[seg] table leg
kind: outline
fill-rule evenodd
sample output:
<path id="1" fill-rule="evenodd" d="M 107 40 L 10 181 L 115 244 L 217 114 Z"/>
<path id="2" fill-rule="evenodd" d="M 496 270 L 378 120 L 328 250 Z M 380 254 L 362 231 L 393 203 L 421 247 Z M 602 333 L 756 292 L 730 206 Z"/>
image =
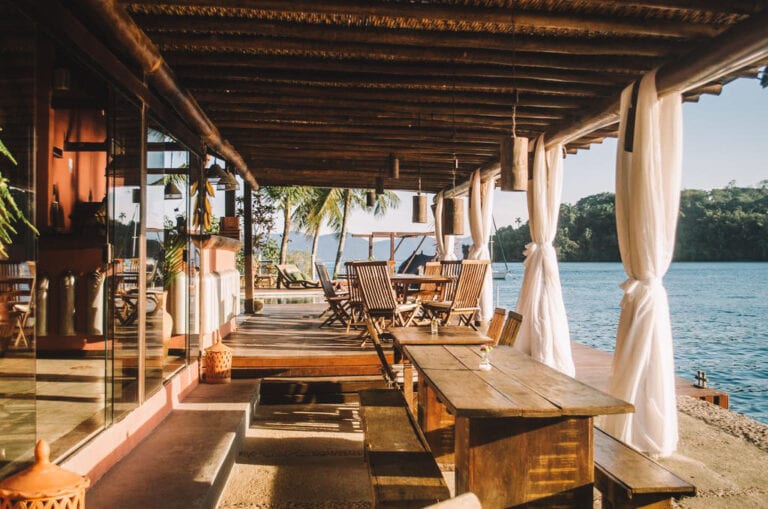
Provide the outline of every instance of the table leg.
<path id="1" fill-rule="evenodd" d="M 593 487 L 594 479 L 592 419 L 588 417 L 536 418 L 478 418 L 458 417 L 456 421 L 456 494 L 471 491 L 477 495 L 485 509 L 513 507 L 523 504 L 527 507 L 560 507 L 591 508 L 593 504 Z"/>
<path id="2" fill-rule="evenodd" d="M 438 463 L 445 464 L 454 464 L 454 438 L 455 434 L 454 417 L 448 413 L 444 404 L 438 400 L 436 393 L 429 384 L 425 382 L 424 377 L 420 376 L 418 383 L 418 416 L 419 424 L 426 437 L 433 455 Z"/>

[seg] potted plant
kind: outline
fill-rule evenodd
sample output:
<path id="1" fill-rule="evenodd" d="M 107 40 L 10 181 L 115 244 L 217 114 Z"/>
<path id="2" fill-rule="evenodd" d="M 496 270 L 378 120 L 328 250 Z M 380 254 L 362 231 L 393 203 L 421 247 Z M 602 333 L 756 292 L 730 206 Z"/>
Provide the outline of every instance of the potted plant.
<path id="1" fill-rule="evenodd" d="M 12 242 L 11 235 L 17 232 L 13 225 L 19 221 L 26 225 L 36 234 L 38 233 L 37 229 L 28 220 L 18 206 L 12 194 L 8 179 L 3 176 L 2 171 L 2 167 L 0 167 L 0 257 L 7 258 L 6 246 Z M 18 163 L 14 158 L 0 138 L 0 148 L 1 160 L 9 160 L 15 167 Z"/>

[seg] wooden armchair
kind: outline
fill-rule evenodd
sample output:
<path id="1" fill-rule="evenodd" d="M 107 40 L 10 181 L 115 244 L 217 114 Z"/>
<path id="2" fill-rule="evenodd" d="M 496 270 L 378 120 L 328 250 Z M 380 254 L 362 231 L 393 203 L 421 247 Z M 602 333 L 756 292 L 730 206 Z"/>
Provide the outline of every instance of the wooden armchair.
<path id="1" fill-rule="evenodd" d="M 463 260 L 461 264 L 461 271 L 459 275 L 453 299 L 440 301 L 428 302 L 423 304 L 427 317 L 438 317 L 444 325 L 448 324 L 452 318 L 457 317 L 459 325 L 468 325 L 475 329 L 474 318 L 479 309 L 479 300 L 489 263 L 487 260 Z"/>
<path id="2" fill-rule="evenodd" d="M 350 319 L 347 323 L 347 334 L 351 328 L 365 325 L 362 296 L 355 266 L 358 262 L 346 262 L 345 266 L 347 281 L 348 298 Z"/>
<path id="3" fill-rule="evenodd" d="M 382 365 L 386 379 L 392 384 L 396 384 L 396 377 L 384 353 L 379 336 L 386 328 L 390 324 L 398 326 L 406 326 L 410 324 L 420 307 L 420 303 L 398 303 L 390 280 L 387 262 L 361 262 L 353 263 L 362 297 L 367 331 L 370 335 Z"/>
<path id="4" fill-rule="evenodd" d="M 489 323 L 485 334 L 494 340 L 497 345 L 501 336 L 507 312 L 507 308 L 496 307 L 494 313 Z"/>
<path id="5" fill-rule="evenodd" d="M 35 301 L 36 263 L 31 261 L 21 263 L 3 262 L 0 266 L 0 291 L 3 295 L 5 304 L 9 313 L 6 319 L 12 323 L 15 331 L 12 345 L 30 347 L 31 345 L 25 330 L 28 326 L 29 318 L 33 315 Z"/>
<path id="6" fill-rule="evenodd" d="M 514 311 L 509 311 L 508 316 L 497 342 L 498 345 L 513 346 L 520 329 L 523 318 L 522 315 Z"/>
<path id="7" fill-rule="evenodd" d="M 451 278 L 450 282 L 443 284 L 439 300 L 446 301 L 452 301 L 457 287 L 459 275 L 460 275 L 462 267 L 462 260 L 451 260 L 445 261 L 439 261 L 440 265 L 440 274 L 447 277 Z"/>
<path id="8" fill-rule="evenodd" d="M 282 284 L 286 288 L 316 288 L 320 287 L 320 282 L 308 279 L 306 275 L 301 272 L 295 264 L 278 264 L 276 267 L 278 275 L 277 284 L 278 288 Z"/>
<path id="9" fill-rule="evenodd" d="M 325 312 L 328 316 L 323 323 L 319 326 L 320 328 L 337 322 L 345 328 L 350 320 L 349 297 L 347 294 L 337 294 L 335 287 L 329 276 L 326 265 L 316 261 L 315 265 L 324 293 L 327 302 L 329 306 Z"/>

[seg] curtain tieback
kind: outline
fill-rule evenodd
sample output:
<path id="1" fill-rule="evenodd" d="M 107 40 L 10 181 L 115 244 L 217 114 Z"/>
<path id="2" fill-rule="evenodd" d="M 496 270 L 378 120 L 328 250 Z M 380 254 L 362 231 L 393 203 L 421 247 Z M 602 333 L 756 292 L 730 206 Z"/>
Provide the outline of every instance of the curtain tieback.
<path id="1" fill-rule="evenodd" d="M 554 245 L 550 242 L 529 242 L 525 247 L 524 253 L 523 251 L 524 256 L 529 257 L 538 250 L 543 250 L 545 251 L 549 249 L 554 250 Z"/>
<path id="2" fill-rule="evenodd" d="M 653 289 L 658 286 L 661 286 L 661 278 L 656 277 L 652 277 L 638 280 L 630 277 L 619 286 L 628 294 L 632 294 L 638 289 L 639 285 L 645 286 L 649 289 Z"/>

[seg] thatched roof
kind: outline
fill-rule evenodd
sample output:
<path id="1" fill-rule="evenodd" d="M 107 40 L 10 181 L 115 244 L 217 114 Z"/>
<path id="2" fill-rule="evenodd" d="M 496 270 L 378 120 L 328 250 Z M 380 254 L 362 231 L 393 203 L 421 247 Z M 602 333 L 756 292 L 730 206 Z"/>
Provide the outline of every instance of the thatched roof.
<path id="1" fill-rule="evenodd" d="M 465 181 L 472 170 L 498 160 L 499 139 L 512 130 L 512 109 L 516 105 L 516 130 L 519 135 L 555 134 L 617 98 L 622 88 L 649 70 L 680 58 L 764 10 L 768 1 L 666 0 L 627 1 L 489 0 L 350 1 L 268 0 L 136 0 L 119 2 L 157 48 L 183 88 L 188 89 L 221 133 L 237 150 L 260 184 L 373 187 L 376 177 L 383 177 L 386 188 L 416 190 L 420 173 L 423 189 L 433 191 L 451 186 L 454 155 L 460 161 L 456 181 Z M 762 62 L 748 62 L 714 81 L 685 92 L 689 101 L 705 92 L 718 93 L 723 82 L 742 75 L 755 76 Z M 608 126 L 569 142 L 571 152 L 615 134 L 615 126 Z M 400 179 L 389 178 L 389 155 L 399 158 Z"/>

